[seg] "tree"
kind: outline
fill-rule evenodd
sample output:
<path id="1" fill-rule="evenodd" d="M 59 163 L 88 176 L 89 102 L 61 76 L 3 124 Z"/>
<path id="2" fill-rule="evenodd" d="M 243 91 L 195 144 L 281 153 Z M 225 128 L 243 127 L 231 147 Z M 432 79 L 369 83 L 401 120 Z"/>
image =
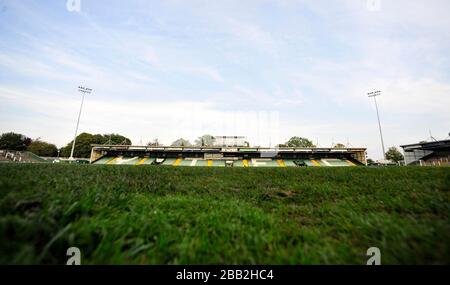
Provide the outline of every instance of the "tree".
<path id="1" fill-rule="evenodd" d="M 117 134 L 106 134 L 104 135 L 103 135 L 105 142 L 105 143 L 113 145 L 131 145 L 131 140 L 121 135 Z"/>
<path id="2" fill-rule="evenodd" d="M 58 151 L 57 147 L 53 144 L 46 142 L 38 140 L 34 140 L 27 148 L 27 150 L 39 156 L 44 156 L 49 157 L 56 156 Z"/>
<path id="3" fill-rule="evenodd" d="M 32 140 L 24 135 L 12 132 L 8 132 L 10 133 L 5 133 L 0 136 L 0 149 L 4 149 L 21 151 L 26 150 L 27 147 L 31 144 Z"/>
<path id="4" fill-rule="evenodd" d="M 404 156 L 402 154 L 397 148 L 393 146 L 394 147 L 390 147 L 386 153 L 386 159 L 390 160 L 397 163 L 400 161 L 404 160 Z"/>
<path id="5" fill-rule="evenodd" d="M 375 162 L 373 159 L 369 158 L 367 160 L 367 164 L 370 165 L 374 164 Z"/>
<path id="6" fill-rule="evenodd" d="M 213 146 L 214 144 L 215 138 L 213 136 L 206 134 L 200 137 L 196 140 L 195 141 L 195 145 L 198 146 Z"/>
<path id="7" fill-rule="evenodd" d="M 285 144 L 281 144 L 280 146 L 295 147 L 315 147 L 315 145 L 309 139 L 301 137 L 299 137 L 293 136 L 295 137 L 291 137 Z"/>
<path id="8" fill-rule="evenodd" d="M 117 134 L 108 134 L 104 135 L 98 134 L 93 135 L 88 133 L 82 133 L 76 137 L 76 143 L 74 151 L 74 157 L 86 158 L 90 157 L 91 151 L 91 144 L 116 144 L 131 145 L 131 140 L 121 135 Z M 61 149 L 61 155 L 66 157 L 70 157 L 71 147 L 72 149 L 73 140 L 66 145 L 66 146 Z"/>
<path id="9" fill-rule="evenodd" d="M 147 143 L 147 146 L 156 147 L 160 146 L 162 144 L 160 144 L 158 139 L 157 138 L 155 139 L 154 140 Z"/>
<path id="10" fill-rule="evenodd" d="M 182 138 L 178 139 L 176 141 L 172 142 L 171 146 L 192 146 L 192 145 L 189 141 Z"/>
<path id="11" fill-rule="evenodd" d="M 346 146 L 345 145 L 341 143 L 338 143 L 334 145 L 334 148 L 346 148 Z"/>
<path id="12" fill-rule="evenodd" d="M 90 156 L 91 150 L 91 144 L 102 144 L 104 143 L 103 136 L 99 135 L 94 135 L 87 133 L 80 133 L 76 138 L 76 142 L 73 156 L 76 157 L 81 157 L 86 158 Z M 61 149 L 61 156 L 65 157 L 69 157 L 70 155 L 73 142 L 73 140 L 66 145 L 66 146 Z"/>

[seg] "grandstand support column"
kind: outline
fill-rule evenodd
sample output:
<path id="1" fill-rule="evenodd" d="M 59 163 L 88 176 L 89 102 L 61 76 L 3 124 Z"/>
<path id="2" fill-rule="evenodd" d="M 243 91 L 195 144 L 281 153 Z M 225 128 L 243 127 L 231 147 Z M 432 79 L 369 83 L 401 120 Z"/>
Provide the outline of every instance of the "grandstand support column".
<path id="1" fill-rule="evenodd" d="M 80 119 L 83 105 L 84 101 L 84 97 L 86 93 L 90 94 L 92 91 L 92 89 L 81 86 L 79 86 L 78 89 L 78 91 L 82 93 L 82 99 L 80 108 L 79 112 L 76 126 L 75 135 L 73 141 L 71 152 L 69 159 L 70 160 L 74 160 L 73 156 L 76 140 L 79 124 Z"/>
<path id="2" fill-rule="evenodd" d="M 381 91 L 376 91 L 368 93 L 368 97 L 373 97 L 376 110 L 377 117 L 381 142 L 382 147 L 383 155 L 384 160 L 386 160 L 386 154 L 385 150 L 383 137 L 382 132 L 381 123 L 380 121 L 378 108 L 376 98 L 377 96 L 381 95 Z"/>

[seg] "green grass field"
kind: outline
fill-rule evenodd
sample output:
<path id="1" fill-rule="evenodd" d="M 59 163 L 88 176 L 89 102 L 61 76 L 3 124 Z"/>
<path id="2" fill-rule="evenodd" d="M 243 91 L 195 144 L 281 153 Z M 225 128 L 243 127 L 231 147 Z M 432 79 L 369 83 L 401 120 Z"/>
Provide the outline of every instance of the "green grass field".
<path id="1" fill-rule="evenodd" d="M 125 166 L 0 164 L 0 264 L 65 264 L 67 247 L 80 247 L 82 264 L 366 264 L 366 250 L 373 246 L 380 247 L 382 264 L 450 264 L 450 168 L 403 167 L 395 168 L 271 168 L 133 167 Z"/>

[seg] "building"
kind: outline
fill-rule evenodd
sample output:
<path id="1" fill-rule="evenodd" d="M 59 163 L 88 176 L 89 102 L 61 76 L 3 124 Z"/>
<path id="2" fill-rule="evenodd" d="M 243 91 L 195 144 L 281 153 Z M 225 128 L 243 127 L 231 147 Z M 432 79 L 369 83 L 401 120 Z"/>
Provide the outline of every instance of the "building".
<path id="1" fill-rule="evenodd" d="M 425 142 L 413 144 L 406 145 L 400 146 L 403 148 L 405 160 L 405 165 L 424 165 L 437 166 L 450 165 L 450 139 L 448 140 L 444 140 L 429 142 Z"/>
<path id="2" fill-rule="evenodd" d="M 247 142 L 246 141 L 246 137 L 242 136 L 215 136 L 213 145 L 215 146 L 224 147 L 242 147 L 249 146 Z"/>
<path id="3" fill-rule="evenodd" d="M 228 146 L 224 147 L 217 146 L 205 147 L 138 146 L 124 145 L 93 145 L 92 148 L 90 161 L 94 164 L 131 165 L 160 165 L 183 166 L 204 166 L 208 167 L 212 166 L 233 167 L 286 167 L 309 166 L 317 167 L 320 166 L 354 166 L 366 164 L 366 148 L 299 148 L 295 147 L 271 148 L 240 146 L 232 147 Z"/>

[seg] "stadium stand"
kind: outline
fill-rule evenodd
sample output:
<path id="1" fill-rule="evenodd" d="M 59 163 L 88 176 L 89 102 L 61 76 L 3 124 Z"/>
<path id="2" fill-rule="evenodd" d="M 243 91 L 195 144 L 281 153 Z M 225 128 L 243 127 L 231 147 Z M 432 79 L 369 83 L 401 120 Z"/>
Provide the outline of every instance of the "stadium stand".
<path id="1" fill-rule="evenodd" d="M 143 158 L 142 158 L 134 165 L 150 165 L 154 163 L 155 163 L 156 159 L 155 158 L 145 157 Z"/>
<path id="2" fill-rule="evenodd" d="M 96 164 L 108 164 L 106 163 L 110 161 L 115 157 L 109 156 L 105 156 L 101 158 L 97 161 L 96 160 Z"/>
<path id="3" fill-rule="evenodd" d="M 423 142 L 415 144 L 403 145 L 401 146 L 404 151 L 405 165 L 437 166 L 450 166 L 450 140 L 438 140 L 430 142 Z"/>
<path id="4" fill-rule="evenodd" d="M 302 161 L 305 165 L 306 166 L 320 166 L 317 162 L 315 163 L 311 160 L 302 160 Z"/>
<path id="5" fill-rule="evenodd" d="M 91 163 L 96 164 L 123 165 L 157 165 L 183 167 L 347 167 L 366 164 L 366 148 L 331 149 L 323 148 L 279 148 L 275 149 L 255 147 L 171 147 L 157 146 L 159 147 L 144 146 L 93 145 L 91 159 Z M 273 154 L 272 157 L 267 157 L 269 153 Z"/>
<path id="6" fill-rule="evenodd" d="M 285 167 L 293 167 L 298 166 L 295 162 L 294 160 L 283 160 L 284 162 Z"/>
<path id="7" fill-rule="evenodd" d="M 167 159 L 166 158 L 162 164 L 163 165 L 172 165 L 177 166 L 178 164 L 179 163 L 175 164 L 176 161 L 178 161 L 178 159 L 170 158 Z"/>
<path id="8" fill-rule="evenodd" d="M 352 166 L 354 165 L 351 161 L 338 159 L 322 159 L 321 161 L 328 166 Z"/>
<path id="9" fill-rule="evenodd" d="M 31 152 L 27 151 L 18 151 L 0 150 L 0 162 L 10 162 L 31 163 L 48 163 L 48 161 L 43 158 L 42 158 Z"/>

